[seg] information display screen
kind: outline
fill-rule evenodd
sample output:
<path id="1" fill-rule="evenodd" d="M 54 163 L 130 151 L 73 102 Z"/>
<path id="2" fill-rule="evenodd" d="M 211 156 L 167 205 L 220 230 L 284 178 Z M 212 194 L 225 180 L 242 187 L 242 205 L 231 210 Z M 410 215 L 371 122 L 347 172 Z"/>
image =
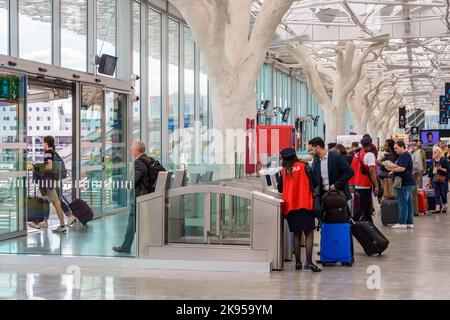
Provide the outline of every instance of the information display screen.
<path id="1" fill-rule="evenodd" d="M 0 99 L 13 100 L 17 100 L 19 97 L 19 78 L 14 76 L 0 76 Z"/>
<path id="2" fill-rule="evenodd" d="M 426 147 L 432 147 L 437 144 L 440 138 L 440 134 L 439 131 L 422 131 L 421 134 L 421 139 L 423 142 L 423 146 Z"/>

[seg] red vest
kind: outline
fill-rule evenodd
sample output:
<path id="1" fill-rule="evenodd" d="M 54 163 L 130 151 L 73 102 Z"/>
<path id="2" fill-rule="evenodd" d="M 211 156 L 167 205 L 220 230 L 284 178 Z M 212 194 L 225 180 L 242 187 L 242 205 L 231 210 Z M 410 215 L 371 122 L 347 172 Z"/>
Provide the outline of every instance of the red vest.
<path id="1" fill-rule="evenodd" d="M 290 211 L 304 209 L 309 210 L 313 210 L 313 200 L 312 191 L 310 187 L 310 182 L 305 170 L 305 163 L 296 162 L 293 167 L 293 171 L 292 174 L 286 173 L 284 169 L 281 170 L 283 185 L 283 191 L 282 198 L 284 202 L 282 209 L 282 213 L 286 216 L 288 215 Z"/>
<path id="2" fill-rule="evenodd" d="M 351 185 L 363 187 L 371 187 L 372 183 L 369 175 L 366 175 L 362 173 L 361 166 L 361 162 L 363 163 L 364 163 L 364 158 L 366 154 L 365 150 L 361 150 L 359 153 L 355 154 L 355 155 L 352 161 L 352 168 L 354 172 L 354 175 L 350 182 Z M 369 166 L 368 166 L 364 164 L 364 168 L 365 167 L 367 172 L 369 172 Z M 360 162 L 359 158 L 359 156 L 361 160 Z"/>

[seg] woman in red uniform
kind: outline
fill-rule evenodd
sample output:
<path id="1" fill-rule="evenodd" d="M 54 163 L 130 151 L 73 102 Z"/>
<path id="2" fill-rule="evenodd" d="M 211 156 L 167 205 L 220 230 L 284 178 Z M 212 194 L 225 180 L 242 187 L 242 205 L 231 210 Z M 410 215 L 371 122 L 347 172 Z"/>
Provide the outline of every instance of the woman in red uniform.
<path id="1" fill-rule="evenodd" d="M 299 160 L 293 147 L 281 151 L 282 163 L 281 178 L 278 187 L 278 191 L 282 194 L 282 198 L 284 202 L 283 213 L 288 222 L 290 232 L 294 232 L 294 247 L 296 262 L 296 270 L 302 270 L 301 253 L 301 241 L 302 233 L 305 233 L 306 259 L 306 263 L 303 269 L 315 272 L 321 272 L 320 268 L 313 264 L 312 260 L 312 256 L 314 240 L 315 220 L 313 198 L 313 186 L 307 169 L 309 165 Z"/>

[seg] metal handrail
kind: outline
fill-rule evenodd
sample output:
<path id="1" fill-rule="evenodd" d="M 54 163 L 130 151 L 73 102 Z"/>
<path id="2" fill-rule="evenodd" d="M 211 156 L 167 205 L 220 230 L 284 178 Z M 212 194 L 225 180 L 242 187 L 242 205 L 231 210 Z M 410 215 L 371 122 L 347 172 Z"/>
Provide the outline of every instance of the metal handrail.
<path id="1" fill-rule="evenodd" d="M 207 193 L 213 193 L 229 195 L 247 199 L 250 200 L 252 199 L 252 192 L 248 190 L 244 189 L 239 189 L 231 187 L 211 184 L 200 184 L 198 185 L 186 186 L 173 189 L 169 189 L 167 193 L 167 197 L 170 198 L 177 197 L 190 194 Z"/>

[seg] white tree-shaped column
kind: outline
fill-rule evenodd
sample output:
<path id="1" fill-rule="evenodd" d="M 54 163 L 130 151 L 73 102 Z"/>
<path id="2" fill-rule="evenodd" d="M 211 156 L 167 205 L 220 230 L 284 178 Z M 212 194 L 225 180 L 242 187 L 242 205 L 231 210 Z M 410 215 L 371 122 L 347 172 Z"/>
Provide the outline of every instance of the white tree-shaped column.
<path id="1" fill-rule="evenodd" d="M 207 65 L 212 98 L 213 111 L 212 115 L 214 128 L 219 130 L 223 133 L 228 129 L 245 129 L 245 118 L 256 118 L 256 81 L 266 56 L 268 46 L 277 28 L 283 17 L 292 4 L 294 0 L 265 0 L 262 4 L 261 9 L 255 19 L 253 26 L 250 31 L 250 19 L 253 0 L 217 0 L 213 1 L 201 0 L 169 0 L 181 13 L 191 29 L 196 43 L 203 54 Z"/>
<path id="2" fill-rule="evenodd" d="M 326 126 L 326 137 L 327 141 L 334 141 L 337 135 L 345 134 L 345 112 L 348 98 L 360 80 L 364 65 L 377 60 L 382 50 L 387 44 L 387 42 L 377 42 L 360 52 L 353 41 L 348 41 L 344 48 L 336 46 L 327 48 L 335 52 L 337 58 L 335 70 L 324 67 L 320 61 L 315 61 L 312 55 L 308 49 L 304 44 L 294 45 L 287 45 L 282 49 L 295 58 L 302 67 L 307 77 L 308 85 L 311 92 L 317 100 L 322 106 L 324 111 Z M 331 78 L 333 82 L 332 97 L 328 95 L 324 84 L 323 77 L 327 77 Z"/>

